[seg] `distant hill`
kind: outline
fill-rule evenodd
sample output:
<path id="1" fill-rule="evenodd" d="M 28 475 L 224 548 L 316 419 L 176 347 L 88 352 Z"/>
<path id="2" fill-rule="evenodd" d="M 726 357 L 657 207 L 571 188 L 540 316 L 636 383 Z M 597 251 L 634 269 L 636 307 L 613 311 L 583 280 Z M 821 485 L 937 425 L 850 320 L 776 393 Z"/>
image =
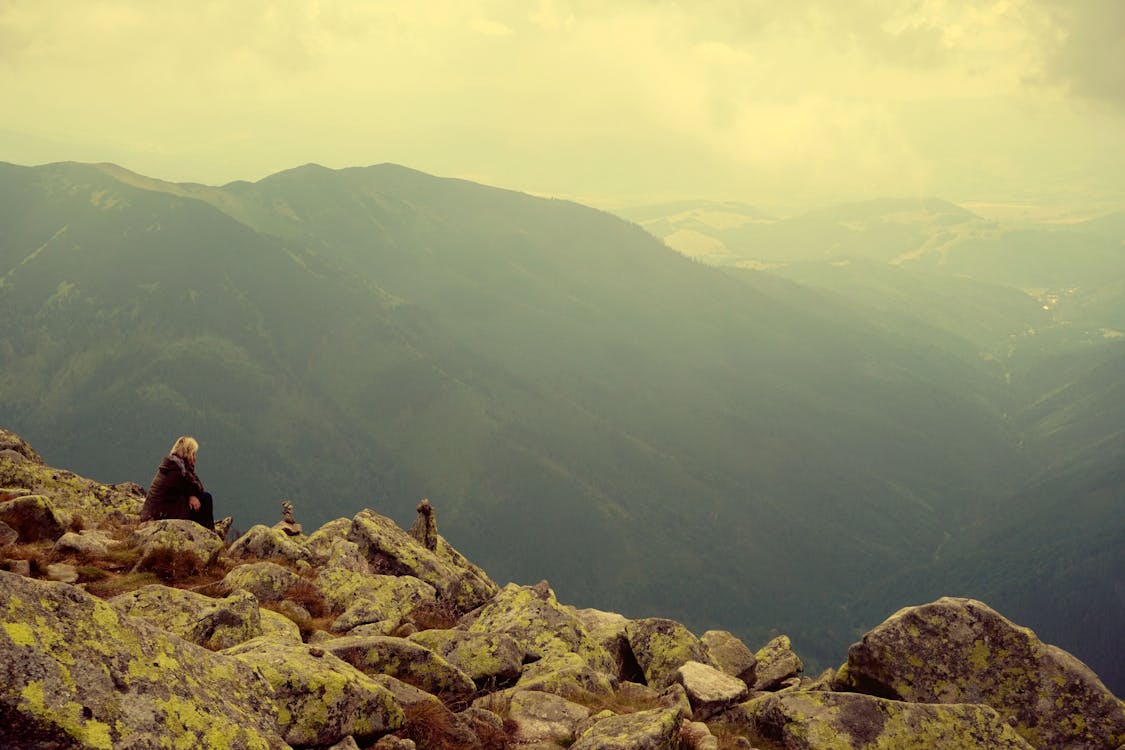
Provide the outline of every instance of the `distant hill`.
<path id="1" fill-rule="evenodd" d="M 394 164 L 334 171 L 313 164 L 222 188 L 161 182 L 110 165 L 57 164 L 34 168 L 0 164 L 0 310 L 8 331 L 0 342 L 0 414 L 49 459 L 104 480 L 145 482 L 178 433 L 201 438 L 200 474 L 240 525 L 275 518 L 283 498 L 311 525 L 370 506 L 406 522 L 422 495 L 435 502 L 445 535 L 501 579 L 547 579 L 573 602 L 641 615 L 659 612 L 702 628 L 725 627 L 759 642 L 776 626 L 794 635 L 815 667 L 901 602 L 892 572 L 935 569 L 959 538 L 1024 489 L 1042 456 L 1040 443 L 1020 443 L 1033 431 L 1012 419 L 1029 396 L 1010 388 L 1007 358 L 982 356 L 978 342 L 1017 319 L 1035 325 L 1041 310 L 1024 296 L 990 296 L 995 283 L 984 278 L 972 286 L 987 329 L 966 336 L 925 303 L 908 319 L 896 315 L 912 298 L 882 305 L 771 275 L 709 266 L 674 253 L 637 226 L 583 206 L 423 174 Z M 922 209 L 928 223 L 977 220 L 944 204 Z M 1095 610 L 1102 591 L 1084 594 Z M 867 258 L 887 258 L 889 244 Z"/>

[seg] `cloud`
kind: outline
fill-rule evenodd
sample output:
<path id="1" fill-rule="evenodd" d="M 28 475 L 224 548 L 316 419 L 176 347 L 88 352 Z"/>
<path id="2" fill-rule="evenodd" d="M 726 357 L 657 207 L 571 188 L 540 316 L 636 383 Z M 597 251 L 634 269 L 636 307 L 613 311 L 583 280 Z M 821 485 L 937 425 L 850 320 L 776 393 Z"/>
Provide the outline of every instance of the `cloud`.
<path id="1" fill-rule="evenodd" d="M 1039 0 L 1039 4 L 1049 17 L 1050 25 L 1044 30 L 1043 39 L 1045 51 L 1043 73 L 1049 82 L 1060 84 L 1073 95 L 1125 109 L 1125 2 L 1118 0 Z"/>

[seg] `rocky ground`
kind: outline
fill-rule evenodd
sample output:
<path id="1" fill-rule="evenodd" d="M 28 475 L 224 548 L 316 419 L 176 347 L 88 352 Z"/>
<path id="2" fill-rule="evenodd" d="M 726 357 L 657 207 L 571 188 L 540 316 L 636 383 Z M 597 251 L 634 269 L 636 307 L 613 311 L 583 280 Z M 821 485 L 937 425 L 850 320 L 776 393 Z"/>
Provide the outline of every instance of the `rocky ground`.
<path id="1" fill-rule="evenodd" d="M 897 612 L 851 648 L 841 669 L 807 677 L 784 635 L 754 651 L 724 630 L 696 635 L 668 618 L 629 620 L 622 615 L 561 605 L 547 583 L 499 587 L 438 535 L 417 539 L 371 509 L 329 523 L 305 536 L 293 522 L 254 527 L 230 544 L 189 521 L 136 522 L 144 491 L 136 485 L 103 485 L 47 465 L 27 443 L 0 429 L 0 746 L 7 748 L 300 748 L 457 749 L 696 750 L 727 748 L 846 750 L 893 748 L 1112 750 L 1125 746 L 1125 706 L 1078 660 L 974 600 L 948 598 Z"/>

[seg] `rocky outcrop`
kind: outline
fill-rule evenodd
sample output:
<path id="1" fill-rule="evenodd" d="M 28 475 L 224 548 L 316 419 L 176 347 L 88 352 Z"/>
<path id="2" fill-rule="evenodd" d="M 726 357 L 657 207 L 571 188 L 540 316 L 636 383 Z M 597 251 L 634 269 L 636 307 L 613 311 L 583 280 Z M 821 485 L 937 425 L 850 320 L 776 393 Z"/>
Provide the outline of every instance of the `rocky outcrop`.
<path id="1" fill-rule="evenodd" d="M 43 497 L 64 533 L 52 545 L 53 530 L 38 541 L 0 538 L 0 567 L 21 575 L 0 574 L 0 745 L 19 747 L 284 747 L 483 750 L 559 748 L 714 750 L 721 747 L 850 750 L 893 748 L 1112 750 L 1125 743 L 1121 703 L 1078 661 L 976 602 L 948 599 L 899 612 L 853 647 L 843 668 L 808 680 L 788 638 L 780 635 L 755 654 L 728 631 L 707 631 L 700 640 L 672 619 L 630 620 L 619 614 L 562 606 L 548 585 L 497 587 L 438 535 L 431 550 L 373 511 L 330 522 L 307 538 L 257 526 L 226 552 L 217 536 L 189 521 L 141 523 L 106 508 L 86 512 L 97 496 L 66 489 L 97 484 L 46 467 L 32 450 L 0 433 L 0 480 L 15 466 L 35 482 L 0 484 L 0 508 L 28 495 Z M 79 582 L 75 586 L 29 579 L 30 575 Z M 79 587 L 113 598 L 103 603 Z"/>
<path id="2" fill-rule="evenodd" d="M 157 747 L 170 735 L 186 746 L 202 748 L 278 748 L 286 746 L 277 723 L 273 691 L 255 670 L 178 638 L 142 620 L 122 616 L 113 607 L 69 584 L 40 582 L 0 571 L 0 718 L 5 746 L 82 748 Z"/>
<path id="3" fill-rule="evenodd" d="M 26 495 L 0 503 L 0 521 L 15 530 L 20 542 L 54 541 L 63 536 L 65 529 L 64 521 L 56 511 L 53 502 L 44 495 Z"/>
<path id="4" fill-rule="evenodd" d="M 763 694 L 724 714 L 724 720 L 757 745 L 782 750 L 874 750 L 888 748 L 903 750 L 938 748 L 945 750 L 1030 750 L 1030 746 L 990 707 L 978 705 L 921 705 L 892 701 L 865 695 L 816 692 L 788 692 L 779 694 Z"/>
<path id="5" fill-rule="evenodd" d="M 1125 744 L 1125 707 L 1082 662 L 1060 649 L 1042 643 L 1031 630 L 1016 625 L 979 601 L 959 598 L 943 598 L 931 604 L 902 609 L 866 635 L 849 650 L 848 659 L 837 678 L 838 686 L 916 703 L 974 703 L 990 705 L 1034 747 L 1052 750 L 1110 748 Z"/>
<path id="6" fill-rule="evenodd" d="M 401 708 L 387 689 L 361 672 L 318 647 L 302 644 L 280 643 L 261 638 L 230 648 L 223 653 L 247 664 L 263 675 L 273 689 L 279 725 L 286 742 L 295 747 L 321 747 L 331 745 L 349 736 L 364 740 L 374 739 L 378 735 L 401 727 L 404 719 Z"/>

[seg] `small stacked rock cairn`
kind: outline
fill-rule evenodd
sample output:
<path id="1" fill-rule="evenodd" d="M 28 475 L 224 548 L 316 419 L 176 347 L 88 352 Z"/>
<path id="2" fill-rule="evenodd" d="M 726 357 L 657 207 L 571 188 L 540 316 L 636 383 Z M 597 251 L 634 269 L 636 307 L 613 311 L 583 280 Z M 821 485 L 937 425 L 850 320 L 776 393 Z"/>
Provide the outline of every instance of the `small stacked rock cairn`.
<path id="1" fill-rule="evenodd" d="M 428 549 L 432 551 L 436 550 L 437 544 L 437 531 L 436 512 L 428 499 L 423 498 L 416 508 L 418 515 L 410 529 L 410 534 Z"/>
<path id="2" fill-rule="evenodd" d="M 296 522 L 293 513 L 293 506 L 290 501 L 286 500 L 281 503 L 282 509 L 283 520 L 273 527 L 281 530 L 290 536 L 297 536 L 301 535 L 303 530 L 301 524 Z"/>

